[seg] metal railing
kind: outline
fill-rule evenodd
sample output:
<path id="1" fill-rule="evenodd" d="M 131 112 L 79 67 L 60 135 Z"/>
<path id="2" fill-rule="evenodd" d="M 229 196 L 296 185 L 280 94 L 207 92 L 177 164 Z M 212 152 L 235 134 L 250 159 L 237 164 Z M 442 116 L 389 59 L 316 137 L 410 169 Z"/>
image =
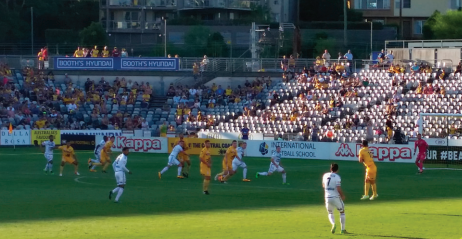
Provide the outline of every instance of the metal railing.
<path id="1" fill-rule="evenodd" d="M 385 43 L 385 48 L 387 49 L 400 48 L 445 48 L 458 47 L 462 47 L 462 39 L 445 39 L 441 40 L 386 40 Z"/>
<path id="2" fill-rule="evenodd" d="M 201 1 L 193 0 L 185 0 L 184 3 L 184 7 L 185 9 L 198 8 L 232 8 L 245 9 L 250 10 L 252 4 L 258 4 L 261 2 L 258 0 L 205 0 Z"/>
<path id="3" fill-rule="evenodd" d="M 180 59 L 180 70 L 187 71 L 192 71 L 195 62 L 199 66 L 200 70 L 208 72 L 282 72 L 281 65 L 282 58 L 262 58 L 258 59 L 244 58 L 208 58 L 208 64 L 201 66 L 203 58 L 197 57 L 184 57 Z M 0 61 L 7 64 L 11 67 L 17 69 L 21 69 L 27 66 L 32 67 L 38 67 L 38 60 L 36 56 L 28 55 L 0 55 Z M 298 58 L 295 62 L 295 71 L 299 72 L 305 67 L 309 68 L 315 65 L 316 59 Z M 351 70 L 356 71 L 358 69 L 362 69 L 364 64 L 362 59 L 353 60 Z M 49 64 L 47 69 L 54 70 L 53 59 L 55 57 L 64 57 L 62 56 L 50 56 L 48 63 Z M 337 63 L 337 60 L 332 60 L 329 64 Z M 342 60 L 342 61 L 345 65 L 348 62 Z M 347 65 L 346 68 L 350 68 Z"/>
<path id="4" fill-rule="evenodd" d="M 108 6 L 111 7 L 135 7 L 133 8 L 142 7 L 177 7 L 176 2 L 178 1 L 172 0 L 107 0 L 108 2 Z M 105 7 L 104 3 L 102 6 Z"/>

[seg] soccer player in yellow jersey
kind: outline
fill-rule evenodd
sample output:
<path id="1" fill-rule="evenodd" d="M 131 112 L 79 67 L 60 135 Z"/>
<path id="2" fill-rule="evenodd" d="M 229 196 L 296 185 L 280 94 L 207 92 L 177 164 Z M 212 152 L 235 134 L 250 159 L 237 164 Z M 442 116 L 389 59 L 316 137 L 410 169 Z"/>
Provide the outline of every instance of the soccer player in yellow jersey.
<path id="1" fill-rule="evenodd" d="M 205 146 L 202 150 L 200 154 L 200 172 L 204 179 L 203 184 L 203 192 L 205 195 L 209 195 L 208 188 L 210 183 L 211 177 L 211 163 L 212 165 L 210 150 L 210 142 L 211 141 L 207 140 L 205 142 Z"/>
<path id="2" fill-rule="evenodd" d="M 115 140 L 115 136 L 111 136 L 109 140 L 106 143 L 101 151 L 100 162 L 101 163 L 94 163 L 91 165 L 96 166 L 103 166 L 102 172 L 104 173 L 108 173 L 106 171 L 107 167 L 111 164 L 110 155 L 112 152 L 112 150 L 111 149 Z"/>
<path id="3" fill-rule="evenodd" d="M 183 152 L 182 150 L 178 155 L 178 158 L 179 160 L 183 165 L 182 173 L 183 177 L 188 178 L 189 174 L 189 171 L 191 166 L 191 162 L 189 156 L 186 152 L 189 148 L 188 147 L 188 143 L 183 134 L 180 134 L 179 136 L 179 140 L 177 141 L 175 145 L 176 145 L 180 144 L 178 143 L 182 141 L 184 142 Z"/>
<path id="4" fill-rule="evenodd" d="M 368 148 L 368 141 L 364 140 L 362 142 L 362 147 L 359 152 L 359 162 L 364 164 L 366 166 L 365 187 L 365 192 L 361 200 L 365 200 L 369 199 L 372 200 L 376 199 L 378 196 L 377 192 L 376 179 L 377 169 L 375 164 L 373 160 L 373 156 L 371 152 Z M 369 190 L 371 186 L 372 188 L 373 195 L 369 198 Z"/>
<path id="5" fill-rule="evenodd" d="M 220 173 L 215 176 L 215 180 L 221 179 L 219 180 L 223 183 L 224 183 L 235 173 L 232 169 L 232 162 L 234 158 L 238 158 L 240 159 L 237 154 L 237 141 L 233 140 L 231 145 L 227 150 L 224 158 L 222 162 L 223 172 Z"/>
<path id="6" fill-rule="evenodd" d="M 66 144 L 58 147 L 59 150 L 62 150 L 62 160 L 60 166 L 60 172 L 59 176 L 62 176 L 62 174 L 64 167 L 65 163 L 73 164 L 74 166 L 74 172 L 76 175 L 80 175 L 78 172 L 78 162 L 75 156 L 74 150 L 70 144 L 70 141 L 67 141 Z"/>

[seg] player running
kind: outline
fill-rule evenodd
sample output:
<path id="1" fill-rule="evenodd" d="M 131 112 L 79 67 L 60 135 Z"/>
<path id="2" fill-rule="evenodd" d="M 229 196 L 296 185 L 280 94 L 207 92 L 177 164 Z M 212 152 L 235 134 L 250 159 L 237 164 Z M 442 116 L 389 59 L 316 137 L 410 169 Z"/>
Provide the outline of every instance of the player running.
<path id="1" fill-rule="evenodd" d="M 184 166 L 182 169 L 182 175 L 186 178 L 190 177 L 189 176 L 189 171 L 191 166 L 191 162 L 188 154 L 184 153 L 189 149 L 188 144 L 188 143 L 184 137 L 184 135 L 180 133 L 178 142 L 175 144 L 178 145 L 180 141 L 183 141 L 184 143 L 183 151 L 179 153 L 178 158 L 178 159 Z"/>
<path id="2" fill-rule="evenodd" d="M 205 142 L 205 146 L 202 150 L 199 157 L 200 159 L 200 173 L 203 177 L 204 178 L 203 185 L 203 192 L 205 195 L 209 195 L 208 188 L 210 183 L 211 177 L 211 163 L 212 165 L 210 150 L 210 142 L 211 141 L 207 140 Z"/>
<path id="3" fill-rule="evenodd" d="M 45 174 L 48 174 L 48 172 L 52 175 L 54 175 L 53 170 L 53 150 L 56 149 L 56 144 L 55 144 L 53 135 L 50 135 L 48 141 L 45 141 L 40 144 L 40 149 L 41 147 L 42 152 L 44 152 L 44 157 L 46 158 L 47 162 L 47 163 L 43 171 L 44 171 Z M 45 148 L 44 150 L 42 147 L 43 145 Z"/>
<path id="4" fill-rule="evenodd" d="M 366 165 L 365 187 L 365 192 L 361 199 L 362 200 L 366 200 L 368 199 L 373 200 L 377 198 L 378 197 L 377 190 L 376 179 L 377 169 L 375 164 L 373 160 L 373 156 L 371 152 L 368 148 L 368 141 L 364 140 L 362 142 L 362 147 L 359 152 L 359 162 L 364 164 L 365 167 Z M 371 186 L 372 188 L 373 195 L 369 198 L 369 190 Z"/>
<path id="5" fill-rule="evenodd" d="M 75 153 L 73 148 L 70 143 L 70 141 L 68 141 L 67 140 L 66 145 L 59 146 L 58 149 L 62 150 L 62 160 L 60 166 L 60 172 L 59 176 L 62 176 L 63 171 L 65 163 L 71 164 L 74 165 L 74 174 L 79 175 L 80 175 L 78 172 L 78 162 L 76 156 L 75 158 Z"/>
<path id="6" fill-rule="evenodd" d="M 417 136 L 417 141 L 415 141 L 414 155 L 416 154 L 416 150 L 418 147 L 419 151 L 419 152 L 416 158 L 415 164 L 416 164 L 419 170 L 418 174 L 422 174 L 423 172 L 423 163 L 426 158 L 426 153 L 429 146 L 426 141 L 421 138 L 421 134 L 419 133 Z"/>
<path id="7" fill-rule="evenodd" d="M 111 136 L 109 140 L 105 143 L 103 148 L 101 149 L 100 156 L 100 162 L 98 163 L 92 163 L 92 166 L 103 166 L 102 173 L 107 173 L 106 171 L 107 167 L 111 164 L 110 156 L 112 152 L 112 150 L 111 149 L 115 140 L 115 136 Z"/>
<path id="8" fill-rule="evenodd" d="M 126 168 L 127 161 L 127 157 L 129 153 L 129 148 L 125 146 L 122 150 L 122 154 L 119 155 L 116 159 L 112 165 L 115 173 L 115 177 L 117 185 L 117 187 L 113 189 L 113 190 L 109 192 L 109 200 L 113 199 L 112 198 L 112 194 L 118 193 L 117 194 L 114 203 L 118 203 L 120 198 L 123 193 L 126 182 L 126 178 L 125 173 L 132 174 L 132 172 Z"/>
<path id="9" fill-rule="evenodd" d="M 245 162 L 243 161 L 244 151 L 246 149 L 247 143 L 245 142 L 243 142 L 239 145 L 241 146 L 237 148 L 237 156 L 239 157 L 235 157 L 232 162 L 232 166 L 233 174 L 235 174 L 236 173 L 238 168 L 243 168 L 243 177 L 242 181 L 246 182 L 250 182 L 252 180 L 247 179 L 247 166 Z"/>
<path id="10" fill-rule="evenodd" d="M 341 230 L 341 234 L 346 234 L 345 225 L 345 216 L 344 205 L 343 201 L 345 198 L 341 188 L 341 178 L 337 173 L 339 168 L 337 164 L 333 163 L 330 167 L 330 172 L 323 175 L 322 181 L 322 185 L 324 189 L 325 195 L 325 202 L 328 213 L 328 217 L 332 227 L 331 231 L 334 235 L 336 229 L 335 218 L 333 213 L 334 209 L 338 210 L 340 214 Z"/>
<path id="11" fill-rule="evenodd" d="M 286 173 L 284 169 L 280 163 L 281 159 L 281 147 L 277 145 L 276 149 L 277 150 L 273 152 L 271 159 L 270 167 L 268 171 L 269 172 L 257 172 L 256 177 L 257 178 L 260 176 L 269 176 L 273 174 L 276 171 L 282 174 L 283 184 L 284 185 L 290 185 L 290 184 L 286 182 Z"/>
<path id="12" fill-rule="evenodd" d="M 95 146 L 94 155 L 95 155 L 95 159 L 88 158 L 90 159 L 88 161 L 90 172 L 96 172 L 95 167 L 96 169 L 96 165 L 92 165 L 95 163 L 100 163 L 101 152 L 106 143 L 108 139 L 107 135 L 102 138 L 104 139 L 100 141 L 100 143 Z"/>
<path id="13" fill-rule="evenodd" d="M 237 154 L 237 141 L 233 140 L 231 145 L 227 150 L 222 162 L 222 165 L 223 171 L 215 176 L 214 180 L 219 180 L 223 183 L 226 183 L 229 178 L 234 174 L 232 167 L 232 162 L 234 158 L 239 157 Z"/>
<path id="14" fill-rule="evenodd" d="M 162 169 L 162 171 L 158 172 L 159 179 L 163 178 L 162 177 L 162 173 L 163 175 L 171 166 L 176 165 L 178 166 L 178 173 L 177 178 L 181 179 L 185 178 L 181 175 L 183 164 L 177 158 L 180 152 L 184 152 L 184 143 L 183 141 L 179 141 L 177 145 L 173 148 L 171 153 L 168 159 L 168 163 L 167 166 Z M 185 153 L 186 155 L 188 154 L 186 153 Z"/>

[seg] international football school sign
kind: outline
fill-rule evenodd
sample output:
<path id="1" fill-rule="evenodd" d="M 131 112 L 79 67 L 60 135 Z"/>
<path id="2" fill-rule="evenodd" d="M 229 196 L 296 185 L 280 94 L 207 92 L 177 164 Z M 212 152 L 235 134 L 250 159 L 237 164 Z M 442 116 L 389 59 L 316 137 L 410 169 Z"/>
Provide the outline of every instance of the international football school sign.
<path id="1" fill-rule="evenodd" d="M 121 57 L 113 58 L 85 58 L 55 57 L 54 60 L 54 69 L 61 70 L 135 70 L 158 71 L 175 71 L 179 70 L 179 58 L 119 58 Z"/>

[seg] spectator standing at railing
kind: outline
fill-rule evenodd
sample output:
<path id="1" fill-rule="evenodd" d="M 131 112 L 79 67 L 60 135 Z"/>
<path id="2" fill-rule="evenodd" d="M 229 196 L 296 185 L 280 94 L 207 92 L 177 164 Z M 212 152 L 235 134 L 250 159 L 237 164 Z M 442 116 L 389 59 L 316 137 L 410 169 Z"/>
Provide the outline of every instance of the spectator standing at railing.
<path id="1" fill-rule="evenodd" d="M 112 52 L 112 57 L 119 57 L 120 56 L 120 52 L 118 51 L 117 47 L 114 47 L 113 51 Z"/>
<path id="2" fill-rule="evenodd" d="M 99 51 L 96 45 L 95 45 L 91 52 L 91 57 L 98 57 L 99 55 Z"/>
<path id="3" fill-rule="evenodd" d="M 125 48 L 123 48 L 121 53 L 121 57 L 128 57 L 128 53 Z"/>
<path id="4" fill-rule="evenodd" d="M 386 55 L 383 49 L 382 49 L 380 53 L 379 52 L 378 57 L 379 63 L 384 63 L 382 62 L 386 59 Z"/>
<path id="5" fill-rule="evenodd" d="M 282 72 L 286 72 L 287 71 L 289 62 L 285 55 L 284 55 L 282 60 L 281 61 L 281 69 L 284 71 Z"/>
<path id="6" fill-rule="evenodd" d="M 46 46 L 43 47 L 42 55 L 43 61 L 47 61 L 49 60 L 48 57 L 49 57 L 48 54 L 48 47 Z"/>
<path id="7" fill-rule="evenodd" d="M 322 56 L 323 62 L 324 60 L 324 65 L 328 65 L 330 61 L 331 57 L 331 56 L 327 49 L 326 49 Z"/>
<path id="8" fill-rule="evenodd" d="M 352 55 L 351 50 L 348 50 L 346 54 L 344 56 L 345 60 L 346 58 L 349 64 L 349 69 L 351 74 L 353 71 L 352 72 L 353 67 L 352 69 L 353 65 L 353 53 Z"/>
<path id="9" fill-rule="evenodd" d="M 456 66 L 456 72 L 455 70 L 454 74 L 461 73 L 462 69 L 462 62 L 458 62 L 460 63 Z"/>
<path id="10" fill-rule="evenodd" d="M 390 51 L 385 57 L 387 61 L 388 64 L 392 64 L 394 59 L 393 51 Z"/>
<path id="11" fill-rule="evenodd" d="M 201 70 L 200 68 L 201 72 L 202 72 L 206 71 L 207 67 L 208 63 L 209 65 L 209 60 L 206 55 L 204 55 L 203 60 L 201 62 Z"/>
<path id="12" fill-rule="evenodd" d="M 107 48 L 107 46 L 105 46 L 102 51 L 101 54 L 101 56 L 105 58 L 109 57 L 110 52 L 109 51 Z"/>
<path id="13" fill-rule="evenodd" d="M 43 48 L 41 49 L 40 50 L 37 55 L 38 61 L 38 68 L 39 70 L 43 69 L 44 62 L 43 55 Z"/>
<path id="14" fill-rule="evenodd" d="M 295 73 L 296 71 L 296 62 L 293 56 L 294 55 L 290 55 L 289 62 L 289 70 L 290 70 Z"/>
<path id="15" fill-rule="evenodd" d="M 75 52 L 74 51 L 73 57 L 84 57 L 84 53 L 82 49 L 81 49 L 79 46 Z"/>

